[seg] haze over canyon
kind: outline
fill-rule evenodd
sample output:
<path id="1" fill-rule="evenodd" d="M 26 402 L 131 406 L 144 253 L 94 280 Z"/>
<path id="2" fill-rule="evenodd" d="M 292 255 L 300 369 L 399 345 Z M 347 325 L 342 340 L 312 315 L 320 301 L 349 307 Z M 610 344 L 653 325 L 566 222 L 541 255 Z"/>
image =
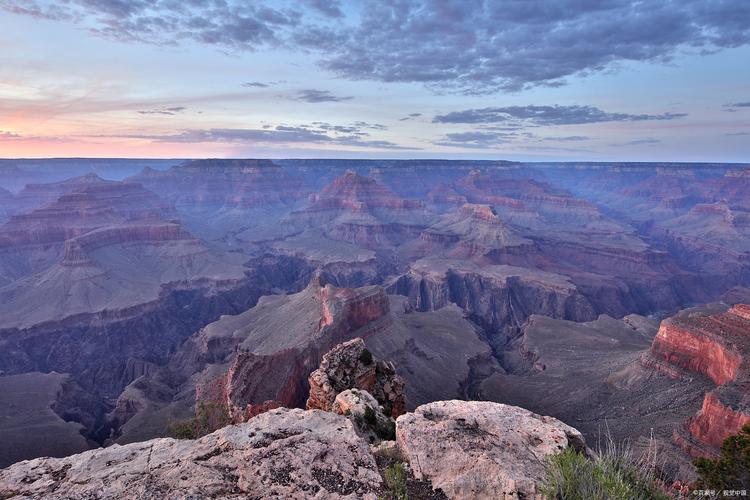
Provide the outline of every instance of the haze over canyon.
<path id="1" fill-rule="evenodd" d="M 53 160 L 0 162 L 3 183 L 0 234 L 0 433 L 2 466 L 37 456 L 62 456 L 101 446 L 129 443 L 167 435 L 172 423 L 191 418 L 202 404 L 225 405 L 232 421 L 239 422 L 277 407 L 304 408 L 311 388 L 308 378 L 331 348 L 359 336 L 375 357 L 391 363 L 403 383 L 402 401 L 388 404 L 396 415 L 433 401 L 456 399 L 497 401 L 552 416 L 580 430 L 593 443 L 605 423 L 616 438 L 643 444 L 653 435 L 669 460 L 668 471 L 673 478 L 691 477 L 691 456 L 715 456 L 723 439 L 750 420 L 747 379 L 750 288 L 750 168 L 740 164 L 520 163 L 502 161 L 254 160 Z"/>

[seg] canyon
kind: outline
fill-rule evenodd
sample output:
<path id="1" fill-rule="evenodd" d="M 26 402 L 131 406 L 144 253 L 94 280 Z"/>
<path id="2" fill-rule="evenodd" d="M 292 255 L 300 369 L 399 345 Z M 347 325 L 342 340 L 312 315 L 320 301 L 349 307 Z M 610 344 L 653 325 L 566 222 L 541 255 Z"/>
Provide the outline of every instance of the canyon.
<path id="1" fill-rule="evenodd" d="M 11 445 L 0 456 L 0 466 L 40 456 L 63 456 L 102 446 L 121 446 L 166 436 L 172 424 L 193 418 L 200 406 L 225 409 L 231 422 L 242 425 L 284 408 L 330 408 L 318 368 L 333 346 L 359 338 L 377 361 L 368 379 L 389 376 L 389 387 L 403 383 L 403 399 L 388 402 L 394 417 L 437 401 L 480 400 L 519 406 L 578 428 L 589 443 L 596 443 L 605 421 L 614 437 L 645 446 L 652 437 L 671 459 L 666 471 L 674 478 L 691 478 L 690 457 L 715 455 L 722 439 L 749 421 L 747 367 L 750 330 L 750 257 L 750 167 L 734 165 L 631 164 L 603 163 L 573 164 L 419 160 L 250 160 L 145 161 L 57 164 L 41 171 L 38 162 L 15 161 L 13 174 L 0 179 L 0 407 L 5 408 L 0 440 Z M 310 390 L 317 387 L 317 403 L 309 403 Z M 35 439 L 21 439 L 33 424 Z"/>

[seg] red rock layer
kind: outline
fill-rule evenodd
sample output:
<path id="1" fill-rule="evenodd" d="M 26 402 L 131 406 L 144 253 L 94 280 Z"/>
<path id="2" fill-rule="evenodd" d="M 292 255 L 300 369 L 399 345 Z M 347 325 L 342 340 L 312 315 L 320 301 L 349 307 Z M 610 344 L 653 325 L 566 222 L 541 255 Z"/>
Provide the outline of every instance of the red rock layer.
<path id="1" fill-rule="evenodd" d="M 705 397 L 701 410 L 687 422 L 687 426 L 691 435 L 700 441 L 718 449 L 726 437 L 733 434 L 737 434 L 744 425 L 750 422 L 750 414 L 736 410 L 722 403 L 716 394 L 709 392 Z"/>
<path id="2" fill-rule="evenodd" d="M 681 377 L 686 371 L 703 373 L 719 386 L 705 394 L 702 408 L 682 425 L 675 428 L 673 438 L 682 449 L 693 456 L 715 456 L 725 438 L 738 432 L 745 424 L 750 423 L 750 372 L 748 365 L 748 356 L 750 352 L 750 306 L 741 304 L 733 307 L 727 311 L 713 314 L 686 313 L 663 321 L 648 354 L 643 357 L 644 364 L 665 372 L 672 377 Z"/>
<path id="3" fill-rule="evenodd" d="M 687 318 L 673 318 L 663 321 L 651 347 L 650 353 L 655 359 L 685 370 L 702 373 L 708 376 L 717 384 L 723 384 L 735 379 L 743 359 L 730 340 L 728 326 L 736 323 L 731 312 L 719 315 Z M 747 335 L 745 342 L 750 342 L 750 332 L 744 331 L 740 325 L 738 331 L 734 331 L 733 335 Z"/>

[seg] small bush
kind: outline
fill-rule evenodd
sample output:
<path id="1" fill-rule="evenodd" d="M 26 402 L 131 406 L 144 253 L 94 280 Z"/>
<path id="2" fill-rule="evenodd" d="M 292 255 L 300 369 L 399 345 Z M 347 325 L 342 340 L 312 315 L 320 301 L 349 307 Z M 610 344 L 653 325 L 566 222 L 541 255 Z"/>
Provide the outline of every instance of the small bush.
<path id="1" fill-rule="evenodd" d="M 750 424 L 746 424 L 737 435 L 731 435 L 724 440 L 719 458 L 714 460 L 705 458 L 696 458 L 693 462 L 699 477 L 696 485 L 698 489 L 711 489 L 720 490 L 745 489 L 750 487 Z"/>
<path id="2" fill-rule="evenodd" d="M 226 405 L 201 401 L 196 410 L 196 416 L 191 419 L 170 424 L 168 428 L 171 436 L 177 439 L 195 439 L 211 433 L 232 423 Z"/>
<path id="3" fill-rule="evenodd" d="M 366 365 L 369 365 L 373 363 L 373 356 L 371 352 L 367 349 L 364 349 L 360 354 L 358 359 L 362 363 Z"/>
<path id="4" fill-rule="evenodd" d="M 407 500 L 407 473 L 406 468 L 403 463 L 397 462 L 385 469 L 383 476 L 387 487 L 388 487 L 391 499 L 396 500 Z"/>
<path id="5" fill-rule="evenodd" d="M 382 440 L 395 440 L 396 438 L 395 430 L 396 430 L 395 422 L 389 420 L 387 421 L 377 427 L 375 431 L 378 437 Z"/>
<path id="6" fill-rule="evenodd" d="M 375 411 L 371 406 L 366 406 L 364 413 L 364 422 L 371 428 L 375 429 L 377 425 L 377 416 Z"/>
<path id="7" fill-rule="evenodd" d="M 570 500 L 599 500 L 620 499 L 639 500 L 666 499 L 670 498 L 658 488 L 655 477 L 653 464 L 642 458 L 636 459 L 628 446 L 616 446 L 610 441 L 608 448 L 591 459 L 570 449 L 549 458 L 547 466 L 547 478 L 542 491 L 549 499 Z"/>
<path id="8" fill-rule="evenodd" d="M 195 419 L 189 419 L 191 420 L 179 421 L 171 423 L 168 427 L 169 433 L 173 438 L 178 439 L 195 439 L 198 437 L 196 433 L 195 424 Z"/>

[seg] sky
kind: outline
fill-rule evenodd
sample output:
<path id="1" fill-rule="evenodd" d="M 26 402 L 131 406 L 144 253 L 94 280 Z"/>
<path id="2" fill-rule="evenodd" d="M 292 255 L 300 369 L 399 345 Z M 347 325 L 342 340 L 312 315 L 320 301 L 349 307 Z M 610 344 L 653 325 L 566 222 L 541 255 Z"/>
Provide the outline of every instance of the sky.
<path id="1" fill-rule="evenodd" d="M 0 0 L 0 157 L 115 157 L 196 158 L 200 157 L 455 158 L 529 160 L 750 162 L 750 2 L 746 0 L 433 0 L 291 1 L 185 0 Z"/>

